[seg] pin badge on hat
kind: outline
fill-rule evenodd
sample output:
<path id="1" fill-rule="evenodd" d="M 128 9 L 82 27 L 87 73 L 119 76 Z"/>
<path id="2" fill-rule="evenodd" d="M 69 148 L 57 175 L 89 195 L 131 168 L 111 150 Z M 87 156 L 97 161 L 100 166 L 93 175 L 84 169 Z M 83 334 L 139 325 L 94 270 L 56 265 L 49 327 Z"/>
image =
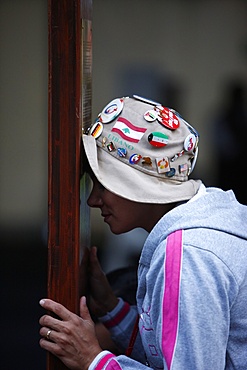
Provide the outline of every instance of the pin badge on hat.
<path id="1" fill-rule="evenodd" d="M 139 162 L 142 157 L 140 154 L 133 154 L 129 159 L 129 163 L 131 164 L 135 164 Z"/>
<path id="2" fill-rule="evenodd" d="M 120 157 L 126 157 L 127 152 L 126 148 L 119 148 L 118 147 L 117 152 Z"/>
<path id="3" fill-rule="evenodd" d="M 124 104 L 124 100 L 119 98 L 117 98 L 108 103 L 102 111 L 99 118 L 100 120 L 100 122 L 105 123 L 103 124 L 109 123 L 119 116 L 120 113 L 122 112 Z"/>
<path id="4" fill-rule="evenodd" d="M 114 142 L 109 142 L 111 143 L 107 144 L 107 148 L 109 152 L 111 152 L 115 150 L 116 149 L 113 143 Z"/>
<path id="5" fill-rule="evenodd" d="M 160 132 L 153 132 L 148 136 L 148 140 L 150 144 L 156 147 L 163 147 L 167 145 L 168 141 L 168 136 Z"/>
<path id="6" fill-rule="evenodd" d="M 183 155 L 184 155 L 185 151 L 184 149 L 174 155 L 170 160 L 172 161 L 170 162 L 174 162 L 175 160 Z"/>
<path id="7" fill-rule="evenodd" d="M 145 165 L 152 166 L 152 161 L 150 157 L 142 157 L 142 164 Z"/>
<path id="8" fill-rule="evenodd" d="M 187 163 L 186 163 L 179 165 L 179 171 L 180 173 L 187 172 L 189 169 L 189 167 Z"/>
<path id="9" fill-rule="evenodd" d="M 193 151 L 193 150 L 195 147 L 197 140 L 195 135 L 194 134 L 190 134 L 185 138 L 184 143 L 184 147 L 185 151 L 189 152 Z"/>
<path id="10" fill-rule="evenodd" d="M 170 171 L 169 171 L 164 174 L 168 177 L 173 177 L 174 176 L 176 172 L 175 168 L 170 168 Z"/>
<path id="11" fill-rule="evenodd" d="M 159 158 L 156 158 L 156 162 L 158 171 L 158 173 L 165 173 L 169 171 L 170 171 L 170 167 L 168 157 L 163 157 Z"/>
<path id="12" fill-rule="evenodd" d="M 97 122 L 93 124 L 91 128 L 90 127 L 89 135 L 91 135 L 96 139 L 100 136 L 103 130 L 103 126 L 101 122 L 97 121 Z"/>
<path id="13" fill-rule="evenodd" d="M 179 120 L 177 116 L 168 108 L 158 106 L 157 108 L 159 111 L 158 117 L 158 121 L 164 126 L 167 128 L 172 130 L 176 130 L 179 126 Z"/>
<path id="14" fill-rule="evenodd" d="M 153 109 L 146 111 L 144 115 L 144 119 L 148 122 L 154 122 L 158 117 L 158 113 Z"/>

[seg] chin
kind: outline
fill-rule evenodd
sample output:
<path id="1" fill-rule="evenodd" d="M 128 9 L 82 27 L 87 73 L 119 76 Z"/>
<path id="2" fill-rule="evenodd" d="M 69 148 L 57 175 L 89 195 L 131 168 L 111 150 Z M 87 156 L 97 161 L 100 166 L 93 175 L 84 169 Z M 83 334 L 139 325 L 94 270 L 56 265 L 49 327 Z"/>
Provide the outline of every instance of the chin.
<path id="1" fill-rule="evenodd" d="M 113 234 L 118 235 L 128 232 L 134 229 L 135 228 L 123 228 L 119 227 L 119 225 L 115 227 L 113 226 L 115 225 L 109 225 L 110 229 Z"/>
<path id="2" fill-rule="evenodd" d="M 111 226 L 110 228 L 111 232 L 116 235 L 119 235 L 126 232 L 127 231 L 124 231 L 112 228 Z"/>

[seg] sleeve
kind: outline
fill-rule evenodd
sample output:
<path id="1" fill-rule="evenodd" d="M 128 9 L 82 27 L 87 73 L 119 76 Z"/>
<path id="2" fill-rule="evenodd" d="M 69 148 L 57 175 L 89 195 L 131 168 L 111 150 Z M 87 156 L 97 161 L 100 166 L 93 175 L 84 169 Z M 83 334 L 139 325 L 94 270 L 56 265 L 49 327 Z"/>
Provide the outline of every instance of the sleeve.
<path id="1" fill-rule="evenodd" d="M 97 355 L 89 367 L 88 370 L 135 370 L 133 369 L 140 370 L 148 370 L 148 368 L 144 365 L 126 356 L 116 356 L 110 352 L 106 351 L 102 351 L 99 355 Z"/>
<path id="2" fill-rule="evenodd" d="M 127 349 L 131 335 L 136 319 L 137 311 L 135 307 L 129 305 L 126 301 L 125 303 L 120 297 L 118 304 L 112 311 L 108 313 L 104 316 L 98 319 L 109 329 L 111 333 L 113 338 L 119 346 L 121 346 L 124 352 Z M 136 369 L 141 370 L 145 370 L 148 368 L 139 362 L 131 358 L 124 355 L 116 356 L 112 353 L 108 351 L 103 351 L 98 354 L 89 366 L 88 370 L 132 370 Z M 145 357 L 143 355 L 143 360 Z M 143 350 L 140 351 L 143 353 Z"/>
<path id="3" fill-rule="evenodd" d="M 122 353 L 125 353 L 128 347 L 130 340 L 135 324 L 137 316 L 137 309 L 135 306 L 131 306 L 126 302 L 123 301 L 120 297 L 118 304 L 112 311 L 108 313 L 104 316 L 99 319 L 105 326 L 110 332 L 112 339 L 116 344 Z M 134 348 L 132 352 L 131 357 L 137 360 L 145 363 L 145 354 L 143 348 L 141 339 L 138 333 L 135 343 Z"/>

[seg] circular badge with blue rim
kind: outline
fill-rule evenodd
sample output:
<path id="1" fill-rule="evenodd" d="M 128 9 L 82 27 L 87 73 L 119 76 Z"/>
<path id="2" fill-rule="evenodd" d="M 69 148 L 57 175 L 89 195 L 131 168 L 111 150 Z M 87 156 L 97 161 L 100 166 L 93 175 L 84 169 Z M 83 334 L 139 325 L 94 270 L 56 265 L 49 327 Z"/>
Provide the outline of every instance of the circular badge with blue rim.
<path id="1" fill-rule="evenodd" d="M 135 164 L 139 162 L 142 157 L 140 154 L 133 154 L 129 159 L 129 163 L 131 164 Z"/>
<path id="2" fill-rule="evenodd" d="M 122 111 L 123 109 L 124 104 L 124 100 L 119 98 L 117 98 L 108 103 L 102 111 L 100 115 L 100 121 L 105 124 L 108 123 L 112 122 L 115 118 L 117 118 Z"/>

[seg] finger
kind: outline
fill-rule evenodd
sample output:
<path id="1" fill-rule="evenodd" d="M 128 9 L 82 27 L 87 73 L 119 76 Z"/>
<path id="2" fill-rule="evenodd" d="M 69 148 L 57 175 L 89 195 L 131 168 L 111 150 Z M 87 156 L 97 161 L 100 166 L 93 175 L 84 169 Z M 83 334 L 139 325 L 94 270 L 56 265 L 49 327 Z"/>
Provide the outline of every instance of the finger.
<path id="1" fill-rule="evenodd" d="M 62 305 L 52 300 L 48 299 L 43 299 L 38 303 L 45 309 L 52 312 L 63 320 L 68 321 L 71 317 L 72 313 L 66 308 Z"/>
<path id="2" fill-rule="evenodd" d="M 55 330 L 51 330 L 51 328 L 47 327 L 42 327 L 39 332 L 42 337 L 47 340 L 51 341 L 55 341 L 56 336 L 56 332 Z"/>
<path id="3" fill-rule="evenodd" d="M 91 320 L 91 318 L 86 302 L 86 298 L 84 295 L 82 298 L 81 296 L 80 303 L 80 315 L 82 319 L 87 320 Z"/>
<path id="4" fill-rule="evenodd" d="M 94 246 L 92 248 L 91 246 L 90 253 L 90 257 L 92 262 L 100 264 L 99 263 L 97 255 L 97 248 L 98 247 Z"/>
<path id="5" fill-rule="evenodd" d="M 90 255 L 90 261 L 91 273 L 93 273 L 93 275 L 98 276 L 105 275 L 102 269 L 97 256 L 97 246 L 96 248 L 95 246 L 91 248 Z"/>
<path id="6" fill-rule="evenodd" d="M 54 330 L 59 331 L 64 327 L 64 321 L 57 319 L 49 315 L 44 315 L 40 318 L 39 323 L 41 326 L 50 328 Z"/>
<path id="7" fill-rule="evenodd" d="M 83 252 L 83 255 L 81 261 L 80 267 L 84 267 L 84 268 L 88 266 L 89 256 L 90 256 L 90 252 L 89 248 L 85 248 Z"/>
<path id="8" fill-rule="evenodd" d="M 59 355 L 63 353 L 61 353 L 61 349 L 59 345 L 52 341 L 49 341 L 43 338 L 41 338 L 39 343 L 40 343 L 41 348 L 42 348 L 57 356 L 59 356 Z"/>

